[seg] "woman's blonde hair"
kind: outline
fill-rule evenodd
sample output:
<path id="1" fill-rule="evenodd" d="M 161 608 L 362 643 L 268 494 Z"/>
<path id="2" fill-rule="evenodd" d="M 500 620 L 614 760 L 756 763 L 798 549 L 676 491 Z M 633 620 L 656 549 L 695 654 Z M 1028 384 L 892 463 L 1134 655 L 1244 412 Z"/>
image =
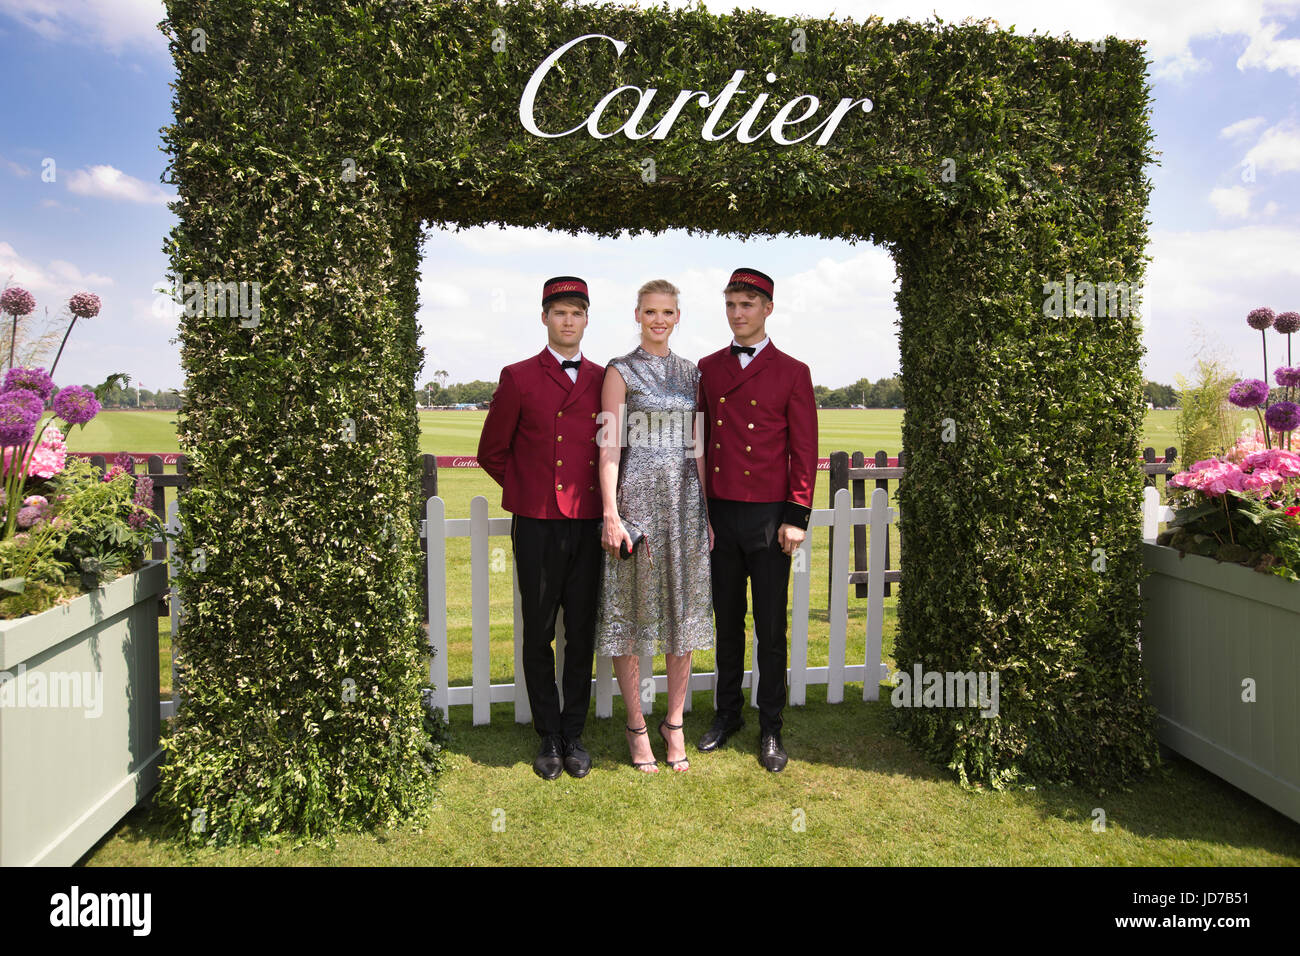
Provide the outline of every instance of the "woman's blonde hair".
<path id="1" fill-rule="evenodd" d="M 642 299 L 646 294 L 662 294 L 671 295 L 677 300 L 681 291 L 668 280 L 660 279 L 647 281 L 638 291 L 637 306 L 638 310 Z"/>

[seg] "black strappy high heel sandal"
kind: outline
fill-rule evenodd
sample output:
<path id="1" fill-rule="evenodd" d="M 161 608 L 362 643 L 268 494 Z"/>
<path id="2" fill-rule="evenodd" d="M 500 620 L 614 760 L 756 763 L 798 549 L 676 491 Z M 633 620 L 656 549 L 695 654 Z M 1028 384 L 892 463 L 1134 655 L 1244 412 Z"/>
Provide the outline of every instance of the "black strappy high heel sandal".
<path id="1" fill-rule="evenodd" d="M 683 730 L 683 724 L 670 724 L 664 717 L 659 726 L 659 732 L 667 747 L 669 742 L 665 732 L 665 728 L 672 731 Z M 685 757 L 676 761 L 666 759 L 665 761 L 672 770 L 680 772 L 684 772 L 689 769 L 689 760 Z"/>
<path id="2" fill-rule="evenodd" d="M 658 773 L 656 760 L 645 762 L 641 762 L 631 761 L 633 767 L 644 773 Z M 624 725 L 627 732 L 638 736 L 648 734 L 648 728 L 644 725 L 639 729 L 634 729 L 629 726 Z M 641 767 L 654 767 L 654 771 L 641 771 Z M 632 747 L 629 740 L 629 748 Z"/>

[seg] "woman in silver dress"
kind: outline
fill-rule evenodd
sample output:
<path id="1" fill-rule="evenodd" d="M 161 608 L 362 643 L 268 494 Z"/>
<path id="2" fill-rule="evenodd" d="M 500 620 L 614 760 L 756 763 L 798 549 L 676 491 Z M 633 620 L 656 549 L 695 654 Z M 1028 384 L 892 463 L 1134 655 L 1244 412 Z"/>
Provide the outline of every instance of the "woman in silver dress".
<path id="1" fill-rule="evenodd" d="M 667 747 L 667 764 L 678 772 L 689 768 L 681 726 L 694 649 L 711 649 L 714 637 L 709 553 L 712 545 L 704 495 L 702 433 L 696 410 L 699 372 L 695 364 L 669 351 L 668 340 L 679 321 L 678 289 L 666 280 L 653 280 L 640 288 L 635 313 L 642 340 L 637 350 L 608 362 L 602 393 L 603 427 L 600 433 L 600 480 L 604 517 L 602 544 L 606 552 L 596 632 L 597 653 L 611 656 L 627 714 L 626 733 L 634 767 L 649 774 L 658 771 L 641 708 L 639 657 L 665 653 L 668 687 L 668 714 L 658 727 Z M 620 559 L 620 548 L 631 545 L 630 527 L 644 535 L 628 559 Z"/>

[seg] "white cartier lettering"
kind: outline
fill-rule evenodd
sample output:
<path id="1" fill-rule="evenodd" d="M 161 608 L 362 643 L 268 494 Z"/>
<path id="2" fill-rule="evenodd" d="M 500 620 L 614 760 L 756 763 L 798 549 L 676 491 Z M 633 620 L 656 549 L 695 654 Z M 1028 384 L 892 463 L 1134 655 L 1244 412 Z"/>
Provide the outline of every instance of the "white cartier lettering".
<path id="1" fill-rule="evenodd" d="M 642 129 L 658 91 L 656 87 L 642 88 L 632 85 L 618 86 L 596 101 L 585 121 L 560 132 L 547 132 L 538 127 L 534 113 L 537 93 L 550 70 L 569 49 L 587 40 L 606 40 L 614 45 L 617 57 L 626 49 L 627 43 L 603 34 L 586 34 L 569 41 L 555 50 L 540 63 L 526 85 L 519 103 L 519 118 L 524 130 L 537 137 L 556 138 L 570 135 L 584 128 L 592 138 L 607 139 L 620 133 L 632 140 L 665 138 L 686 108 L 695 100 L 701 108 L 710 110 L 702 125 L 700 136 L 706 141 L 718 141 L 734 135 L 739 142 L 752 143 L 768 133 L 778 145 L 794 145 L 819 134 L 814 145 L 825 146 L 845 117 L 857 106 L 865 113 L 874 109 L 870 98 L 843 98 L 819 124 L 801 135 L 789 136 L 787 130 L 811 120 L 822 106 L 818 96 L 801 94 L 782 106 L 769 124 L 755 133 L 753 128 L 770 95 L 765 92 L 758 94 L 742 116 L 735 124 L 721 132 L 716 130 L 733 99 L 747 92 L 741 86 L 747 71 L 735 70 L 726 85 L 715 95 L 699 90 L 680 90 L 663 115 L 649 129 Z M 614 101 L 627 94 L 636 94 L 638 98 L 631 115 L 616 129 L 602 131 L 600 124 L 603 115 Z M 775 82 L 776 76 L 769 72 L 765 78 L 768 83 Z"/>

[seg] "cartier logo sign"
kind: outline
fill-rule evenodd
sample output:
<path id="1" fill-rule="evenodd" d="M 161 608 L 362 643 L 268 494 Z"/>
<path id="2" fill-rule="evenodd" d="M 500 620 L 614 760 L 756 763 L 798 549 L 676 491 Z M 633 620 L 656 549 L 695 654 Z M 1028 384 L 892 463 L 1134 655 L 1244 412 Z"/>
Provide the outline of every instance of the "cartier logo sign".
<path id="1" fill-rule="evenodd" d="M 609 91 L 593 104 L 585 121 L 567 130 L 544 130 L 538 127 L 534 114 L 535 98 L 549 71 L 573 46 L 590 41 L 609 41 L 621 57 L 627 43 L 602 34 L 587 34 L 568 41 L 546 57 L 531 75 L 519 103 L 519 119 L 525 130 L 537 137 L 558 138 L 585 130 L 592 138 L 607 139 L 620 133 L 632 140 L 646 139 L 663 140 L 678 120 L 683 120 L 682 114 L 697 101 L 699 107 L 708 111 L 700 130 L 700 137 L 707 141 L 721 140 L 733 135 L 741 143 L 752 143 L 768 134 L 779 145 L 792 145 L 816 136 L 815 145 L 826 146 L 840 124 L 856 106 L 866 113 L 873 109 L 872 100 L 843 98 L 816 126 L 806 130 L 792 129 L 813 119 L 821 107 L 820 99 L 810 94 L 801 94 L 784 104 L 768 124 L 758 129 L 753 128 L 769 96 L 766 92 L 757 93 L 746 111 L 734 125 L 721 131 L 717 127 L 734 98 L 747 92 L 740 88 L 746 74 L 746 70 L 735 70 L 730 79 L 717 94 L 696 90 L 681 89 L 663 113 L 651 114 L 658 88 L 623 85 Z M 621 97 L 635 98 L 635 107 L 625 122 L 614 128 L 601 129 L 602 116 L 612 103 Z M 776 74 L 768 73 L 765 78 L 768 83 L 776 82 Z"/>

